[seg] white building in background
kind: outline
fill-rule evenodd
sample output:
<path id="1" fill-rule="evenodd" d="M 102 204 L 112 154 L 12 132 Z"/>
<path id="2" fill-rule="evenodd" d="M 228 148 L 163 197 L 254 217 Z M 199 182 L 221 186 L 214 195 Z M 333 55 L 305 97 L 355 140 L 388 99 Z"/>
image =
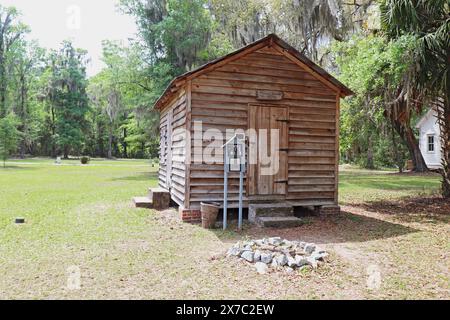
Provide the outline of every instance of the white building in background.
<path id="1" fill-rule="evenodd" d="M 425 161 L 429 169 L 435 169 L 442 168 L 441 144 L 440 143 L 440 130 L 439 125 L 437 121 L 437 113 L 434 109 L 430 109 L 420 120 L 415 127 L 419 130 L 419 146 Z"/>

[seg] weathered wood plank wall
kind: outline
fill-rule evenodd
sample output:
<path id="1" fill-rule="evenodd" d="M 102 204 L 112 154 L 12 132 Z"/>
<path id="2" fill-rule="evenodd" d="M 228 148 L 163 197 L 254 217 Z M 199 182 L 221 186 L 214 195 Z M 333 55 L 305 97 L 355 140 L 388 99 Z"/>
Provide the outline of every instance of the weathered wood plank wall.
<path id="1" fill-rule="evenodd" d="M 288 129 L 288 182 L 286 199 L 294 201 L 335 201 L 337 180 L 336 174 L 337 152 L 337 102 L 339 98 L 336 93 L 311 74 L 273 48 L 264 48 L 241 57 L 214 70 L 192 79 L 191 106 L 191 152 L 196 146 L 194 121 L 203 121 L 203 132 L 211 128 L 219 129 L 224 133 L 229 128 L 246 130 L 248 127 L 249 105 L 282 105 L 287 107 L 289 116 Z M 223 197 L 223 165 L 201 164 L 192 163 L 187 174 L 190 178 L 186 192 L 190 194 L 189 207 L 197 209 L 201 201 L 221 201 Z M 284 99 L 264 102 L 258 99 L 258 90 L 281 91 Z M 238 201 L 238 175 L 231 174 L 229 191 L 231 201 Z M 209 142 L 202 141 L 199 145 L 206 146 Z"/>
<path id="2" fill-rule="evenodd" d="M 160 158 L 159 181 L 159 185 L 166 189 L 170 189 L 172 198 L 178 205 L 184 205 L 186 186 L 186 168 L 185 161 L 186 159 L 185 136 L 179 133 L 174 135 L 178 129 L 184 129 L 186 126 L 186 116 L 187 96 L 185 90 L 180 90 L 180 93 L 161 111 L 160 130 Z"/>

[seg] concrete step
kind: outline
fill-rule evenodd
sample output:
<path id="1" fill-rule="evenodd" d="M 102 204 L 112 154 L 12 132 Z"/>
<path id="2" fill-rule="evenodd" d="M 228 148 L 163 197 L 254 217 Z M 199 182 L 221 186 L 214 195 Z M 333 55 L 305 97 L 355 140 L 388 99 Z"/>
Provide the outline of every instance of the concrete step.
<path id="1" fill-rule="evenodd" d="M 170 193 L 168 190 L 161 188 L 150 188 L 149 191 L 149 198 L 152 202 L 153 204 L 153 208 L 157 209 L 158 210 L 164 210 L 169 208 L 170 206 L 170 202 L 171 198 Z"/>
<path id="2" fill-rule="evenodd" d="M 153 204 L 152 200 L 148 197 L 135 197 L 132 199 L 136 208 L 142 208 L 151 209 L 153 208 Z"/>
<path id="3" fill-rule="evenodd" d="M 303 224 L 303 220 L 295 217 L 259 217 L 256 219 L 256 223 L 262 227 L 269 228 L 291 228 L 300 226 Z"/>
<path id="4" fill-rule="evenodd" d="M 262 217 L 294 217 L 294 209 L 291 205 L 284 203 L 267 203 L 269 204 L 263 203 L 265 204 L 249 204 L 249 222 L 255 222 L 257 218 Z"/>

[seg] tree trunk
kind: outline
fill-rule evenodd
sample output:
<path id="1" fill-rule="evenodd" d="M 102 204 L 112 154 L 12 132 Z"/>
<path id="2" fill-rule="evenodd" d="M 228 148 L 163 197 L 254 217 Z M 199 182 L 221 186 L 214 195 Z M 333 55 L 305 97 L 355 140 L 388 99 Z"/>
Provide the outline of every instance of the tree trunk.
<path id="1" fill-rule="evenodd" d="M 395 132 L 394 125 L 393 121 L 391 121 L 391 125 L 392 143 L 392 148 L 394 156 L 394 158 L 396 162 L 398 167 L 399 173 L 403 173 L 404 164 L 404 160 L 399 151 L 397 145 L 398 147 L 398 143 L 397 141 Z"/>
<path id="2" fill-rule="evenodd" d="M 399 135 L 406 145 L 410 155 L 410 157 L 413 162 L 414 167 L 413 171 L 418 172 L 424 172 L 429 171 L 419 147 L 419 144 L 410 125 L 409 121 L 402 121 L 396 118 L 395 116 L 391 115 L 391 122 L 396 131 Z"/>
<path id="3" fill-rule="evenodd" d="M 125 159 L 128 158 L 127 145 L 126 139 L 127 137 L 127 130 L 125 127 L 123 130 L 124 139 L 123 137 L 123 146 L 124 152 L 123 150 L 123 155 Z"/>
<path id="4" fill-rule="evenodd" d="M 412 129 L 409 127 L 405 129 L 405 133 L 404 138 L 411 157 L 413 162 L 414 167 L 413 171 L 418 172 L 424 172 L 428 171 L 428 168 L 426 164 L 422 154 L 417 140 Z"/>
<path id="5" fill-rule="evenodd" d="M 441 142 L 442 164 L 443 167 L 441 172 L 442 176 L 442 196 L 445 198 L 450 199 L 450 73 L 448 76 L 446 87 L 446 92 L 444 92 L 444 97 L 438 105 L 437 109 L 438 111 L 438 120 L 440 128 L 441 138 Z"/>
<path id="6" fill-rule="evenodd" d="M 1 118 L 5 117 L 7 113 L 6 106 L 6 94 L 7 86 L 6 81 L 7 81 L 5 73 L 6 69 L 4 65 L 4 59 L 2 58 L 0 62 L 0 118 Z M 3 57 L 4 53 L 0 52 L 0 56 Z"/>
<path id="7" fill-rule="evenodd" d="M 446 120 L 444 125 L 441 128 L 441 132 L 442 140 L 441 138 L 442 150 L 442 163 L 443 167 L 442 174 L 442 194 L 444 198 L 450 199 L 450 109 L 448 105 L 444 113 L 444 116 Z"/>
<path id="8" fill-rule="evenodd" d="M 22 124 L 20 129 L 23 134 L 21 143 L 20 148 L 20 155 L 21 159 L 24 159 L 25 157 L 26 150 L 28 146 L 27 139 L 29 138 L 28 133 L 28 121 L 27 98 L 27 92 L 25 75 L 23 73 L 20 78 L 21 90 L 20 96 L 21 98 L 21 106 L 20 115 Z"/>
<path id="9" fill-rule="evenodd" d="M 385 116 L 391 120 L 391 123 L 403 141 L 406 145 L 410 155 L 414 167 L 413 171 L 418 172 L 425 172 L 429 170 L 426 164 L 422 154 L 420 150 L 418 141 L 415 136 L 414 132 L 411 126 L 411 111 L 405 98 L 402 98 L 393 106 L 386 108 Z"/>
<path id="10" fill-rule="evenodd" d="M 25 148 L 27 147 L 22 143 L 22 145 L 20 147 L 19 151 L 19 155 L 20 159 L 24 159 L 25 158 L 26 150 Z"/>
<path id="11" fill-rule="evenodd" d="M 108 150 L 108 159 L 112 159 L 112 151 L 113 135 L 113 130 L 112 125 L 110 125 L 109 132 Z"/>
<path id="12" fill-rule="evenodd" d="M 98 143 L 99 155 L 101 157 L 105 157 L 104 143 L 103 138 L 103 129 L 100 123 L 98 122 L 97 126 L 98 128 L 98 135 L 97 139 Z"/>
<path id="13" fill-rule="evenodd" d="M 2 84 L 0 84 L 0 118 L 5 117 L 7 113 L 6 106 L 6 86 L 5 86 Z"/>
<path id="14" fill-rule="evenodd" d="M 54 139 L 56 133 L 55 122 L 55 111 L 52 105 L 51 110 L 51 114 L 52 120 L 51 127 L 52 133 L 51 142 L 52 154 L 52 158 L 56 158 L 57 157 L 56 146 L 56 142 Z"/>
<path id="15" fill-rule="evenodd" d="M 63 151 L 63 158 L 67 160 L 68 158 L 69 160 L 69 148 L 68 146 L 64 146 Z"/>
<path id="16" fill-rule="evenodd" d="M 371 170 L 375 168 L 374 162 L 373 151 L 373 144 L 372 137 L 370 136 L 367 138 L 369 139 L 368 144 L 367 155 L 367 159 L 366 168 Z"/>

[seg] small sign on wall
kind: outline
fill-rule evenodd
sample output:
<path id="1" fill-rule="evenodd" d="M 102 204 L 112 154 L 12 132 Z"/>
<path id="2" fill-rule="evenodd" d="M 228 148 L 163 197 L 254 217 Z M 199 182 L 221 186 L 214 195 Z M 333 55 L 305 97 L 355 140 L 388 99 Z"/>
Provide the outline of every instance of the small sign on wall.
<path id="1" fill-rule="evenodd" d="M 229 141 L 225 146 L 227 159 L 225 159 L 227 167 L 228 172 L 236 172 L 245 171 L 246 167 L 245 163 L 246 163 L 245 137 L 245 136 L 237 136 Z"/>
<path id="2" fill-rule="evenodd" d="M 257 100 L 264 100 L 275 101 L 282 100 L 283 98 L 283 92 L 281 91 L 276 91 L 262 90 L 258 90 L 257 93 Z"/>

